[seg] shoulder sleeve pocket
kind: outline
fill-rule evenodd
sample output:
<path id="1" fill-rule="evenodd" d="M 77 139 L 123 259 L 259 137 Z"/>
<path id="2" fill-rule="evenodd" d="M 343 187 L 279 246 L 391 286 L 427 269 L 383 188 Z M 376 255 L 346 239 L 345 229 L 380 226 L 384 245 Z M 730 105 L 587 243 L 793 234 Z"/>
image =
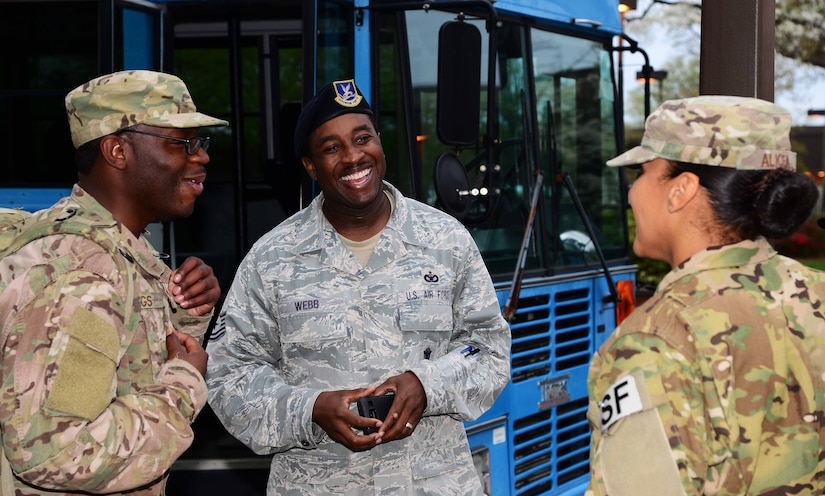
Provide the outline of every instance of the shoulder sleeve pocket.
<path id="1" fill-rule="evenodd" d="M 665 404 L 661 379 L 654 373 L 645 378 L 643 371 L 620 378 L 609 387 L 600 401 L 602 435 L 597 449 L 594 469 L 601 477 L 606 493 L 612 496 L 630 495 L 635 496 L 683 495 L 685 492 L 658 407 Z"/>
<path id="2" fill-rule="evenodd" d="M 45 406 L 52 411 L 80 417 L 91 421 L 99 416 L 112 400 L 119 346 L 118 333 L 111 323 L 82 306 L 77 306 L 74 311 L 68 314 L 68 321 L 62 323 L 61 328 L 68 336 L 68 342 L 58 364 L 58 368 L 55 380 Z"/>

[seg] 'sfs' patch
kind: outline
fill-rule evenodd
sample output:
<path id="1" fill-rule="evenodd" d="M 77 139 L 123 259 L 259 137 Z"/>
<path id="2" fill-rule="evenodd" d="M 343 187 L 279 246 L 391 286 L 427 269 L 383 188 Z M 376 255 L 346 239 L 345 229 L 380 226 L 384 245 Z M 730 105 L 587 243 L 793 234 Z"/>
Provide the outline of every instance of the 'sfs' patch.
<path id="1" fill-rule="evenodd" d="M 620 419 L 643 410 L 643 403 L 634 376 L 629 375 L 617 381 L 610 386 L 602 397 L 599 404 L 601 413 L 600 417 L 601 431 L 602 433 Z"/>

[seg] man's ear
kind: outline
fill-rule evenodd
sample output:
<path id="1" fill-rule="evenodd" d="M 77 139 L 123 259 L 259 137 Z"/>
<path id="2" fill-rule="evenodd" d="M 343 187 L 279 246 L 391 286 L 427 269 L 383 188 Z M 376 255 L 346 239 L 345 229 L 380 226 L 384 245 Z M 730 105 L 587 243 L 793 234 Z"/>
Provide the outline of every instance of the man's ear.
<path id="1" fill-rule="evenodd" d="M 317 174 L 315 169 L 314 164 L 310 158 L 305 156 L 301 156 L 301 161 L 306 170 L 310 177 L 313 181 L 317 181 Z"/>
<path id="2" fill-rule="evenodd" d="M 692 201 L 696 196 L 700 189 L 700 182 L 698 176 L 690 172 L 684 172 L 672 180 L 668 193 L 668 212 L 678 212 Z"/>
<path id="3" fill-rule="evenodd" d="M 111 166 L 118 169 L 124 169 L 125 167 L 127 150 L 128 144 L 118 135 L 111 134 L 101 138 L 100 145 L 100 155 L 101 159 Z"/>

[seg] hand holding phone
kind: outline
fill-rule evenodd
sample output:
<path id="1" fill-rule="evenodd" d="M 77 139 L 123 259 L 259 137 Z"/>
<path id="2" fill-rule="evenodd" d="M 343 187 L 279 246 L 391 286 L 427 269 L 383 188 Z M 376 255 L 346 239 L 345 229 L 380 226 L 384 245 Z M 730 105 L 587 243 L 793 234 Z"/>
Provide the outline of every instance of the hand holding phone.
<path id="1" fill-rule="evenodd" d="M 394 398 L 394 394 L 362 397 L 357 400 L 357 406 L 360 417 L 375 418 L 383 422 L 388 414 Z M 370 434 L 378 431 L 379 428 L 371 427 L 363 429 L 363 434 Z"/>

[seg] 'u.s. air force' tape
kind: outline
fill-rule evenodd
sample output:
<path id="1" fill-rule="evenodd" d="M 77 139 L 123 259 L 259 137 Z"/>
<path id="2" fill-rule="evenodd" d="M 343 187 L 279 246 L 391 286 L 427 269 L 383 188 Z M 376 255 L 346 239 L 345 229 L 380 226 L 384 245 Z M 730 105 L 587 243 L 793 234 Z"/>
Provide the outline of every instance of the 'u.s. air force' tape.
<path id="1" fill-rule="evenodd" d="M 599 404 L 601 412 L 601 431 L 602 433 L 614 423 L 620 419 L 643 410 L 643 405 L 636 381 L 635 376 L 629 375 L 612 384 L 603 396 Z"/>

